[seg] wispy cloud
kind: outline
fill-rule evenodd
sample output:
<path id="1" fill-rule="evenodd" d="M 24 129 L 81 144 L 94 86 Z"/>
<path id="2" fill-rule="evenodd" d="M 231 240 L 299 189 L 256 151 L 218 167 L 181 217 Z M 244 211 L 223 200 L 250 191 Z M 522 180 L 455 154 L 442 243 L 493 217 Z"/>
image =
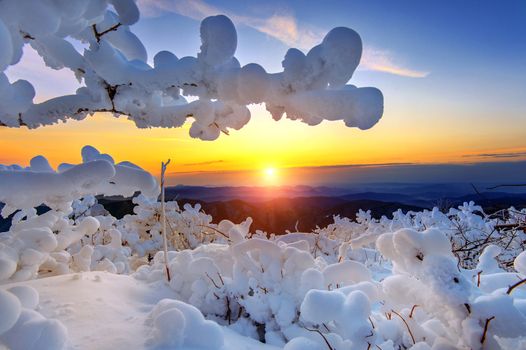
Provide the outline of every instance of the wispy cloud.
<path id="1" fill-rule="evenodd" d="M 392 53 L 386 50 L 383 50 L 370 47 L 365 47 L 364 49 L 360 67 L 365 70 L 378 71 L 411 78 L 425 78 L 431 73 L 427 71 L 416 70 L 409 68 L 397 63 Z"/>
<path id="2" fill-rule="evenodd" d="M 138 0 L 138 5 L 145 16 L 153 17 L 161 15 L 164 13 L 176 13 L 199 21 L 208 16 L 223 14 L 227 15 L 232 21 L 238 25 L 245 25 L 276 39 L 290 46 L 296 46 L 305 49 L 310 48 L 320 42 L 323 37 L 322 33 L 318 28 L 304 26 L 300 27 L 293 16 L 286 14 L 275 14 L 267 18 L 263 18 L 241 15 L 226 10 L 209 4 L 201 0 L 182 0 L 178 1 L 164 0 Z"/>
<path id="3" fill-rule="evenodd" d="M 288 169 L 333 169 L 356 168 L 361 168 L 384 167 L 394 167 L 409 166 L 418 165 L 417 163 L 405 162 L 396 162 L 392 163 L 374 163 L 352 164 L 342 164 L 330 165 L 312 166 L 292 167 Z"/>
<path id="4" fill-rule="evenodd" d="M 503 159 L 518 158 L 522 158 L 526 157 L 526 151 L 518 151 L 520 152 L 516 152 L 494 153 L 487 153 L 471 154 L 463 155 L 463 157 L 470 158 L 484 158 Z"/>
<path id="5" fill-rule="evenodd" d="M 208 165 L 224 163 L 226 161 L 222 160 L 212 160 L 208 161 L 198 162 L 182 164 L 184 166 L 197 166 Z"/>
<path id="6" fill-rule="evenodd" d="M 182 0 L 178 1 L 164 0 L 138 0 L 138 4 L 144 16 L 155 17 L 167 12 L 176 13 L 197 20 L 201 20 L 209 15 L 226 14 L 236 25 L 245 25 L 280 41 L 288 46 L 307 50 L 320 43 L 327 32 L 320 28 L 303 23 L 299 24 L 297 20 L 293 15 L 285 13 L 275 14 L 265 18 L 241 15 L 217 7 L 200 0 Z M 412 78 L 422 78 L 427 76 L 430 72 L 412 69 L 399 64 L 390 51 L 365 46 L 359 70 L 377 71 Z"/>

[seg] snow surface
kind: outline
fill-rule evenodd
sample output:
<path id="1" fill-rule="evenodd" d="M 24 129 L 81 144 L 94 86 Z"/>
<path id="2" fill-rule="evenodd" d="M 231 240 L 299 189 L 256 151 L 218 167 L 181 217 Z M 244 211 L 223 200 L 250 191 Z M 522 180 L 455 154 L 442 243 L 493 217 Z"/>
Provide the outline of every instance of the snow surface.
<path id="1" fill-rule="evenodd" d="M 40 302 L 37 310 L 44 318 L 58 320 L 67 330 L 68 337 L 65 349 L 167 349 L 167 346 L 153 344 L 157 341 L 156 327 L 152 323 L 152 315 L 158 308 L 161 300 L 175 296 L 173 291 L 163 283 L 145 284 L 128 275 L 119 275 L 103 272 L 84 272 L 86 273 L 71 274 L 0 286 L 0 293 L 15 288 L 30 287 L 39 292 Z M 183 350 L 206 349 L 253 349 L 270 350 L 276 348 L 239 335 L 226 327 L 222 327 L 211 321 L 207 321 L 215 327 L 218 337 L 224 342 L 223 346 L 211 346 L 197 347 L 190 344 L 176 348 Z M 193 335 L 206 343 L 211 335 L 205 330 L 200 330 L 206 333 L 196 333 Z M 202 318 L 200 311 L 187 304 L 183 305 Z M 6 322 L 6 313 L 2 312 L 2 323 Z M 16 308 L 16 302 L 12 302 L 12 307 Z M 170 327 L 174 326 L 168 323 L 163 326 Z M 46 347 L 35 347 L 34 349 L 43 349 Z"/>
<path id="2" fill-rule="evenodd" d="M 498 215 L 488 215 L 472 202 L 447 211 L 395 212 L 392 218 L 373 219 L 369 212 L 359 211 L 355 220 L 336 217 L 331 225 L 311 232 L 289 232 L 279 235 L 251 230 L 251 217 L 238 224 L 225 219 L 217 224 L 200 207 L 169 202 L 163 205 L 146 193 L 157 193 L 158 187 L 152 176 L 134 165 L 126 162 L 115 164 L 113 157 L 86 146 L 82 152 L 83 162 L 79 165 L 63 165 L 55 172 L 43 157 L 35 157 L 27 169 L 17 166 L 2 166 L 0 176 L 8 176 L 20 190 L 19 198 L 8 188 L 0 186 L 0 197 L 7 201 L 13 214 L 11 227 L 0 235 L 0 344 L 12 349 L 108 348 L 183 349 L 280 349 L 398 349 L 516 349 L 524 344 L 526 329 L 526 278 L 524 274 L 526 210 L 509 209 Z M 142 191 L 133 198 L 135 212 L 118 220 L 110 215 L 93 196 L 107 190 Z M 60 176 L 71 171 L 73 179 L 81 179 L 70 186 L 55 187 L 48 176 Z M 91 168 L 95 164 L 109 170 L 109 177 L 102 177 Z M 32 206 L 44 202 L 52 208 L 40 215 Z M 168 230 L 164 236 L 160 219 L 163 206 Z M 32 199 L 26 188 L 35 188 L 35 195 Z M 169 251 L 163 253 L 164 238 Z"/>

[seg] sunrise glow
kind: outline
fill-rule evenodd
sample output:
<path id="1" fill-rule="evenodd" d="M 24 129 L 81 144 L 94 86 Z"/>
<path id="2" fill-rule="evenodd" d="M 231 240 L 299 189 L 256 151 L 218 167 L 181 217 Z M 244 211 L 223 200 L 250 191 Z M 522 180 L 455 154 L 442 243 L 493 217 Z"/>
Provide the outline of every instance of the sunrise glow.
<path id="1" fill-rule="evenodd" d="M 263 170 L 263 176 L 266 184 L 269 185 L 276 185 L 278 181 L 277 171 L 276 168 L 272 167 L 268 167 Z"/>

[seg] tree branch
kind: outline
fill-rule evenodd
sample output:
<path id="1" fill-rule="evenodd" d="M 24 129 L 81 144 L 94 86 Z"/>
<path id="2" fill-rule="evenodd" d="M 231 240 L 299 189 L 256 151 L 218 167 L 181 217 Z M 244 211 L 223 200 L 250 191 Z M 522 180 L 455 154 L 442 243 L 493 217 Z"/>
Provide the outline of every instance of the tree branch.
<path id="1" fill-rule="evenodd" d="M 116 24 L 105 30 L 101 32 L 98 32 L 98 31 L 95 24 L 92 25 L 93 32 L 96 39 L 97 43 L 100 43 L 101 38 L 106 34 L 112 31 L 115 31 L 123 24 L 119 22 L 119 23 Z"/>
<path id="2" fill-rule="evenodd" d="M 514 289 L 526 283 L 526 279 L 523 279 L 510 286 L 509 287 L 506 293 L 509 295 L 511 294 Z"/>

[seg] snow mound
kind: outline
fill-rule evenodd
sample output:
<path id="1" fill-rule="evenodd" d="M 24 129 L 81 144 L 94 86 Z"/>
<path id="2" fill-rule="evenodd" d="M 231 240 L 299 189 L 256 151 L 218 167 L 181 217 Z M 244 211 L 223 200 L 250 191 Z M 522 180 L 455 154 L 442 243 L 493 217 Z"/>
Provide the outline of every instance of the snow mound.
<path id="1" fill-rule="evenodd" d="M 167 299 L 163 299 L 156 305 L 151 314 L 154 325 L 154 336 L 152 340 L 153 344 L 165 346 L 172 346 L 177 349 L 184 345 L 201 349 L 218 349 L 222 347 L 224 342 L 223 335 L 221 328 L 214 322 L 206 320 L 198 309 L 191 305 L 175 300 Z"/>
<path id="2" fill-rule="evenodd" d="M 0 335 L 0 345 L 6 346 L 12 350 L 52 350 L 64 348 L 68 338 L 68 333 L 66 328 L 60 321 L 53 319 L 47 319 L 35 310 L 38 304 L 39 297 L 38 293 L 34 288 L 27 286 L 15 286 L 6 290 L 0 290 Z"/>

